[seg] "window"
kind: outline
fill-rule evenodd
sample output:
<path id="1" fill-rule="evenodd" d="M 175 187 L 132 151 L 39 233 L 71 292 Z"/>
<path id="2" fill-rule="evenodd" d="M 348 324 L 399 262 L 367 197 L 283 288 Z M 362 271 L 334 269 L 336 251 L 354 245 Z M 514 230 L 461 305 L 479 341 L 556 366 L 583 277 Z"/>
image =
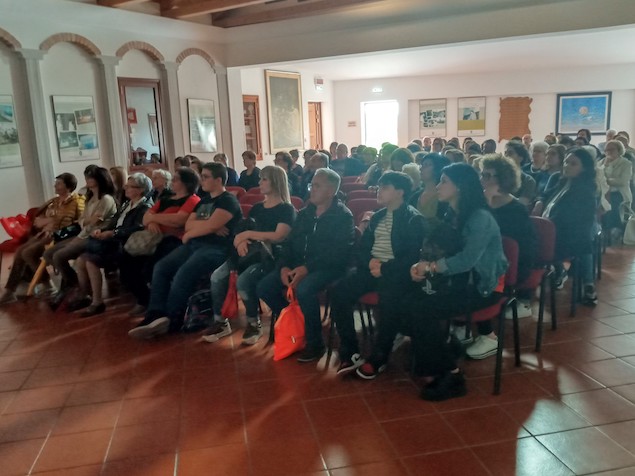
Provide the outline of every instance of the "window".
<path id="1" fill-rule="evenodd" d="M 362 143 L 369 146 L 379 149 L 382 143 L 387 142 L 394 144 L 398 144 L 398 116 L 399 108 L 398 101 L 394 100 L 388 101 L 379 101 L 362 103 L 363 130 Z"/>

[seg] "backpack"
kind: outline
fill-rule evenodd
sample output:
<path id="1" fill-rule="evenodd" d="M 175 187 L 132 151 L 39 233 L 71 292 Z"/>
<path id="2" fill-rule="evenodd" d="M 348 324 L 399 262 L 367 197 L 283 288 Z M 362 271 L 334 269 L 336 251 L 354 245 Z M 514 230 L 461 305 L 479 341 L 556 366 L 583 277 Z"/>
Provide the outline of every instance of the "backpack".
<path id="1" fill-rule="evenodd" d="M 189 297 L 182 330 L 184 332 L 191 333 L 207 328 L 213 317 L 211 289 L 203 289 L 196 292 Z"/>

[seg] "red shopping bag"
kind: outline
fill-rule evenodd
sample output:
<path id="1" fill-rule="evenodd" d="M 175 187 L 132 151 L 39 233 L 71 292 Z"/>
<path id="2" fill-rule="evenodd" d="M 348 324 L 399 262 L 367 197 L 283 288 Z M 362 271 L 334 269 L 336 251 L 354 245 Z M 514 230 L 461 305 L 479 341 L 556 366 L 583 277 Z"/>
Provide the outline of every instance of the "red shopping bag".
<path id="1" fill-rule="evenodd" d="M 275 324 L 274 330 L 275 334 L 274 353 L 274 361 L 281 360 L 305 348 L 306 345 L 304 317 L 299 304 L 295 295 L 295 290 L 289 287 L 287 291 L 287 298 L 289 301 L 289 305 L 283 309 Z"/>
<path id="2" fill-rule="evenodd" d="M 30 223 L 28 219 L 23 215 L 21 216 L 0 218 L 0 222 L 7 233 L 11 238 L 16 239 L 22 239 L 26 237 L 29 232 L 30 228 Z"/>
<path id="3" fill-rule="evenodd" d="M 231 319 L 235 319 L 238 315 L 238 304 L 237 281 L 237 271 L 235 270 L 230 271 L 228 289 L 221 311 L 222 318 Z"/>

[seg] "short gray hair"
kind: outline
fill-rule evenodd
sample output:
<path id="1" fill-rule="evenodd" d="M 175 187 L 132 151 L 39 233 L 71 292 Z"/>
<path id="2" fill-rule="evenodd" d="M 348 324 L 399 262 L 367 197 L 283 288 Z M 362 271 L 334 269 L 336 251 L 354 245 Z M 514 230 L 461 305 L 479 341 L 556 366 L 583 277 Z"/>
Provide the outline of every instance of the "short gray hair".
<path id="1" fill-rule="evenodd" d="M 129 176 L 128 180 L 134 182 L 135 186 L 143 191 L 143 195 L 148 195 L 152 188 L 152 182 L 145 174 L 137 172 Z"/>
<path id="2" fill-rule="evenodd" d="M 152 173 L 152 177 L 159 175 L 163 177 L 169 185 L 172 179 L 172 175 L 168 170 L 162 169 L 154 169 Z"/>
<path id="3" fill-rule="evenodd" d="M 314 177 L 323 176 L 330 185 L 334 188 L 335 194 L 337 194 L 341 183 L 341 179 L 339 175 L 334 171 L 330 169 L 324 168 L 319 168 L 315 173 Z"/>
<path id="4" fill-rule="evenodd" d="M 549 149 L 549 144 L 543 141 L 537 141 L 532 144 L 531 148 L 532 152 L 535 151 L 539 152 L 544 153 L 546 154 L 548 147 Z"/>

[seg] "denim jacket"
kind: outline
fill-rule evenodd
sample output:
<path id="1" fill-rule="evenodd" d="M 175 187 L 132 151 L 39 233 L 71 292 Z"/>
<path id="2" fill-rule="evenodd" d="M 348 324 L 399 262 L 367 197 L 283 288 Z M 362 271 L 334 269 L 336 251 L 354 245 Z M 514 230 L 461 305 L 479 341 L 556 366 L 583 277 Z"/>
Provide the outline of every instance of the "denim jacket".
<path id="1" fill-rule="evenodd" d="M 489 211 L 482 209 L 477 209 L 472 214 L 463 227 L 462 234 L 464 241 L 464 248 L 454 256 L 437 261 L 437 271 L 444 274 L 452 275 L 474 270 L 478 276 L 477 291 L 484 296 L 491 294 L 496 287 L 499 279 L 505 272 L 508 266 L 503 250 L 500 230 L 494 218 Z"/>

